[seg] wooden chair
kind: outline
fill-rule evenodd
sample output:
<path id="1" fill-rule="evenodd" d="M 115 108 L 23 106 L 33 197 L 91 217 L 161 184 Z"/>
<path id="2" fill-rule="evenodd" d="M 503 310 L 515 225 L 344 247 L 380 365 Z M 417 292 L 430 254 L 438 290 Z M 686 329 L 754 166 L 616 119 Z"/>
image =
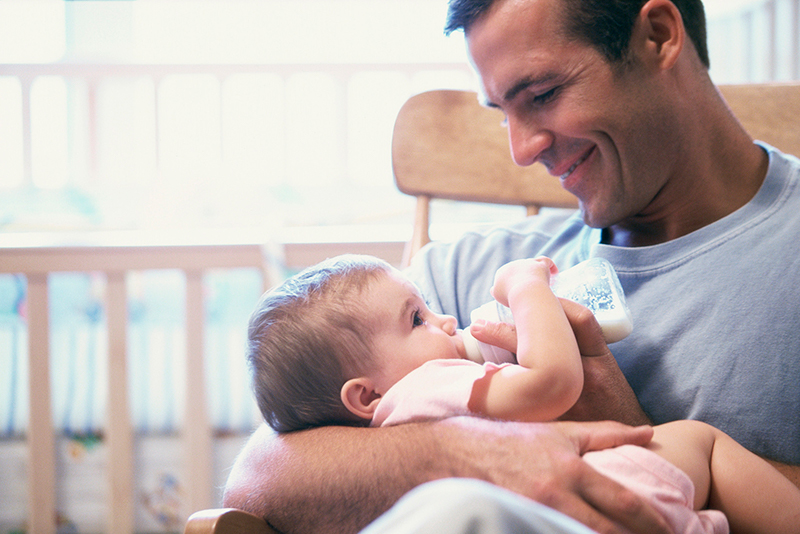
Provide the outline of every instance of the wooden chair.
<path id="1" fill-rule="evenodd" d="M 515 165 L 510 156 L 506 130 L 501 123 L 503 117 L 500 111 L 480 106 L 476 93 L 466 91 L 436 90 L 412 96 L 400 110 L 395 125 L 392 143 L 392 156 L 395 181 L 399 190 L 417 198 L 412 238 L 407 245 L 403 259 L 404 266 L 420 248 L 430 241 L 428 230 L 431 198 L 526 206 L 528 215 L 537 213 L 540 207 L 577 207 L 577 199 L 561 188 L 558 178 L 548 175 L 541 164 L 523 168 Z M 796 118 L 800 112 L 800 83 L 773 84 L 721 85 L 721 91 L 734 113 L 751 135 L 788 153 L 800 155 L 800 132 Z"/>
<path id="2" fill-rule="evenodd" d="M 536 213 L 541 206 L 574 207 L 577 200 L 561 188 L 558 179 L 547 174 L 542 166 L 518 167 L 511 160 L 505 128 L 501 124 L 502 116 L 500 112 L 480 106 L 475 92 L 442 90 L 424 93 L 411 97 L 399 112 L 394 131 L 392 151 L 395 180 L 400 191 L 418 197 L 413 237 L 406 250 L 407 259 L 428 241 L 429 203 L 434 198 L 521 205 L 526 207 L 529 214 Z M 751 135 L 788 153 L 800 155 L 800 129 L 797 125 L 797 118 L 800 114 L 800 83 L 785 84 L 723 85 L 720 89 L 734 113 Z M 278 534 L 260 518 L 239 510 L 217 509 L 198 512 L 189 517 L 184 534 L 238 534 L 247 532 L 261 534 Z"/>
<path id="3" fill-rule="evenodd" d="M 196 512 L 190 516 L 185 527 L 184 534 L 279 534 L 261 518 L 243 511 L 229 508 L 212 509 Z"/>

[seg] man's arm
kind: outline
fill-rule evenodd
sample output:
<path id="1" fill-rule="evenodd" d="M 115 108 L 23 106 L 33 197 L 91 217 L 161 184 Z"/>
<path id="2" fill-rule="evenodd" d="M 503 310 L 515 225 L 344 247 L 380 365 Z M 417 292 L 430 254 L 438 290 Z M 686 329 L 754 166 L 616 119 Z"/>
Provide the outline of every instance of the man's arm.
<path id="1" fill-rule="evenodd" d="M 244 509 L 265 517 L 272 526 L 282 532 L 356 532 L 389 508 L 400 496 L 421 483 L 445 477 L 465 477 L 481 479 L 502 486 L 550 506 L 601 532 L 621 532 L 623 527 L 632 532 L 668 532 L 663 519 L 644 500 L 593 470 L 579 457 L 583 452 L 627 443 L 646 444 L 653 433 L 649 427 L 632 428 L 614 423 L 510 423 L 463 417 L 429 423 L 409 424 L 386 428 L 358 428 L 330 427 L 276 436 L 265 426 L 255 433 L 237 460 L 229 477 L 223 505 Z"/>
<path id="2" fill-rule="evenodd" d="M 425 481 L 423 473 L 432 480 L 447 475 L 436 472 L 436 465 L 431 463 L 431 451 L 424 453 L 426 446 L 423 440 L 419 442 L 421 458 L 398 458 L 396 444 L 413 438 L 412 427 L 405 425 L 390 428 L 385 432 L 375 432 L 371 429 L 333 426 L 286 434 L 275 434 L 267 425 L 262 425 L 254 433 L 238 457 L 227 480 L 224 496 L 224 506 L 239 508 L 264 517 L 273 528 L 287 534 L 295 532 L 357 532 L 392 505 L 408 490 Z"/>
<path id="3" fill-rule="evenodd" d="M 652 424 L 650 420 L 642 408 L 612 354 L 609 351 L 606 355 L 591 357 L 586 356 L 582 358 L 584 374 L 584 388 L 576 404 L 561 417 L 561 420 L 584 421 L 612 420 L 635 426 Z"/>

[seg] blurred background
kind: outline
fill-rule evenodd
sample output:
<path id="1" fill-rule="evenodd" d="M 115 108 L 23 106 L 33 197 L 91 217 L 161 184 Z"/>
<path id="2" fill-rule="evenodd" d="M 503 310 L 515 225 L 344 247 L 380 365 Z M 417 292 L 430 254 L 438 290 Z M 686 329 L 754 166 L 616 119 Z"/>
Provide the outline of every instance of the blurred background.
<path id="1" fill-rule="evenodd" d="M 390 153 L 392 127 L 398 110 L 409 96 L 430 89 L 476 89 L 460 32 L 444 37 L 446 0 L 0 0 L 0 265 L 6 252 L 21 253 L 65 243 L 112 243 L 122 234 L 153 246 L 172 233 L 185 241 L 274 243 L 268 256 L 280 278 L 297 266 L 281 265 L 280 245 L 359 241 L 399 243 L 410 238 L 414 201 L 394 189 Z M 179 270 L 152 269 L 125 274 L 130 424 L 135 434 L 134 525 L 137 532 L 179 532 L 195 500 L 188 499 L 181 441 L 174 439 L 184 425 L 187 361 L 186 276 Z M 111 514 L 105 478 L 109 465 L 105 441 L 108 388 L 107 279 L 89 264 L 80 272 L 53 272 L 47 275 L 52 426 L 56 434 L 55 499 L 59 532 L 101 532 Z M 220 504 L 220 491 L 233 458 L 260 417 L 251 397 L 243 355 L 246 321 L 265 284 L 262 270 L 256 267 L 207 273 L 203 280 L 203 355 L 209 427 L 213 433 L 213 504 Z M 706 0 L 712 78 L 719 84 L 800 80 L 800 0 Z M 29 281 L 23 273 L 0 268 L 0 533 L 25 531 L 30 517 L 27 512 L 30 383 L 28 313 Z M 450 238 L 470 226 L 524 217 L 522 209 L 435 201 L 431 229 L 433 239 Z"/>
<path id="2" fill-rule="evenodd" d="M 434 88 L 474 89 L 474 78 L 466 60 L 461 32 L 444 38 L 445 0 L 99 0 L 95 1 L 5 0 L 0 1 L 0 231 L 239 227 L 260 228 L 266 236 L 285 227 L 347 225 L 389 226 L 407 222 L 412 203 L 393 188 L 390 159 L 391 130 L 397 110 L 411 94 Z M 719 83 L 798 79 L 797 0 L 707 0 L 712 77 Z M 484 216 L 471 210 L 465 215 L 447 213 L 450 221 Z"/>

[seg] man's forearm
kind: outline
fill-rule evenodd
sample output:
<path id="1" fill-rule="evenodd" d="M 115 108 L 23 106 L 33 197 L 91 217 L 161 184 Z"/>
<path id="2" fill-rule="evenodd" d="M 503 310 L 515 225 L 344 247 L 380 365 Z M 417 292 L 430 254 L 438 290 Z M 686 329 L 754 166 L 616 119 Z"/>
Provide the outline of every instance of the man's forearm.
<path id="1" fill-rule="evenodd" d="M 266 518 L 274 528 L 287 534 L 294 532 L 357 532 L 389 508 L 404 494 L 421 483 L 449 475 L 437 468 L 437 442 L 442 432 L 431 432 L 430 425 L 420 424 L 378 429 L 340 427 L 328 427 L 277 436 L 264 424 L 253 436 L 235 463 L 226 486 L 224 505 L 246 510 Z"/>
<path id="2" fill-rule="evenodd" d="M 616 423 L 509 423 L 469 417 L 458 417 L 430 423 L 409 424 L 377 429 L 329 427 L 274 437 L 266 426 L 262 426 L 249 441 L 234 465 L 225 492 L 224 505 L 244 509 L 265 517 L 274 528 L 285 533 L 356 532 L 388 509 L 405 493 L 424 482 L 447 477 L 474 478 L 487 481 L 548 505 L 599 531 L 614 533 L 622 531 L 653 534 L 667 531 L 662 517 L 640 497 L 593 470 L 579 457 L 585 452 L 625 444 L 643 445 L 651 441 L 651 427 L 630 428 Z"/>

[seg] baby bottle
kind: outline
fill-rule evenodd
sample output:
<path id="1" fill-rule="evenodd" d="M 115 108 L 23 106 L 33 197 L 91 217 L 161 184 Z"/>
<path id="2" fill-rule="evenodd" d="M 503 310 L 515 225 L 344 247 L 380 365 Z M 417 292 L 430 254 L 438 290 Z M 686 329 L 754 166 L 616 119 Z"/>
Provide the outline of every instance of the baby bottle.
<path id="1" fill-rule="evenodd" d="M 625 302 L 624 294 L 615 271 L 610 263 L 602 258 L 594 258 L 578 264 L 551 277 L 551 287 L 555 295 L 577 302 L 592 311 L 601 327 L 606 343 L 612 343 L 622 340 L 630 334 L 633 326 L 630 312 Z M 515 362 L 515 356 L 507 350 L 477 341 L 466 328 L 461 334 L 469 360 L 480 362 L 489 361 L 494 363 Z M 509 308 L 495 301 L 491 301 L 473 310 L 470 315 L 471 322 L 481 319 L 513 323 L 513 317 Z"/>

